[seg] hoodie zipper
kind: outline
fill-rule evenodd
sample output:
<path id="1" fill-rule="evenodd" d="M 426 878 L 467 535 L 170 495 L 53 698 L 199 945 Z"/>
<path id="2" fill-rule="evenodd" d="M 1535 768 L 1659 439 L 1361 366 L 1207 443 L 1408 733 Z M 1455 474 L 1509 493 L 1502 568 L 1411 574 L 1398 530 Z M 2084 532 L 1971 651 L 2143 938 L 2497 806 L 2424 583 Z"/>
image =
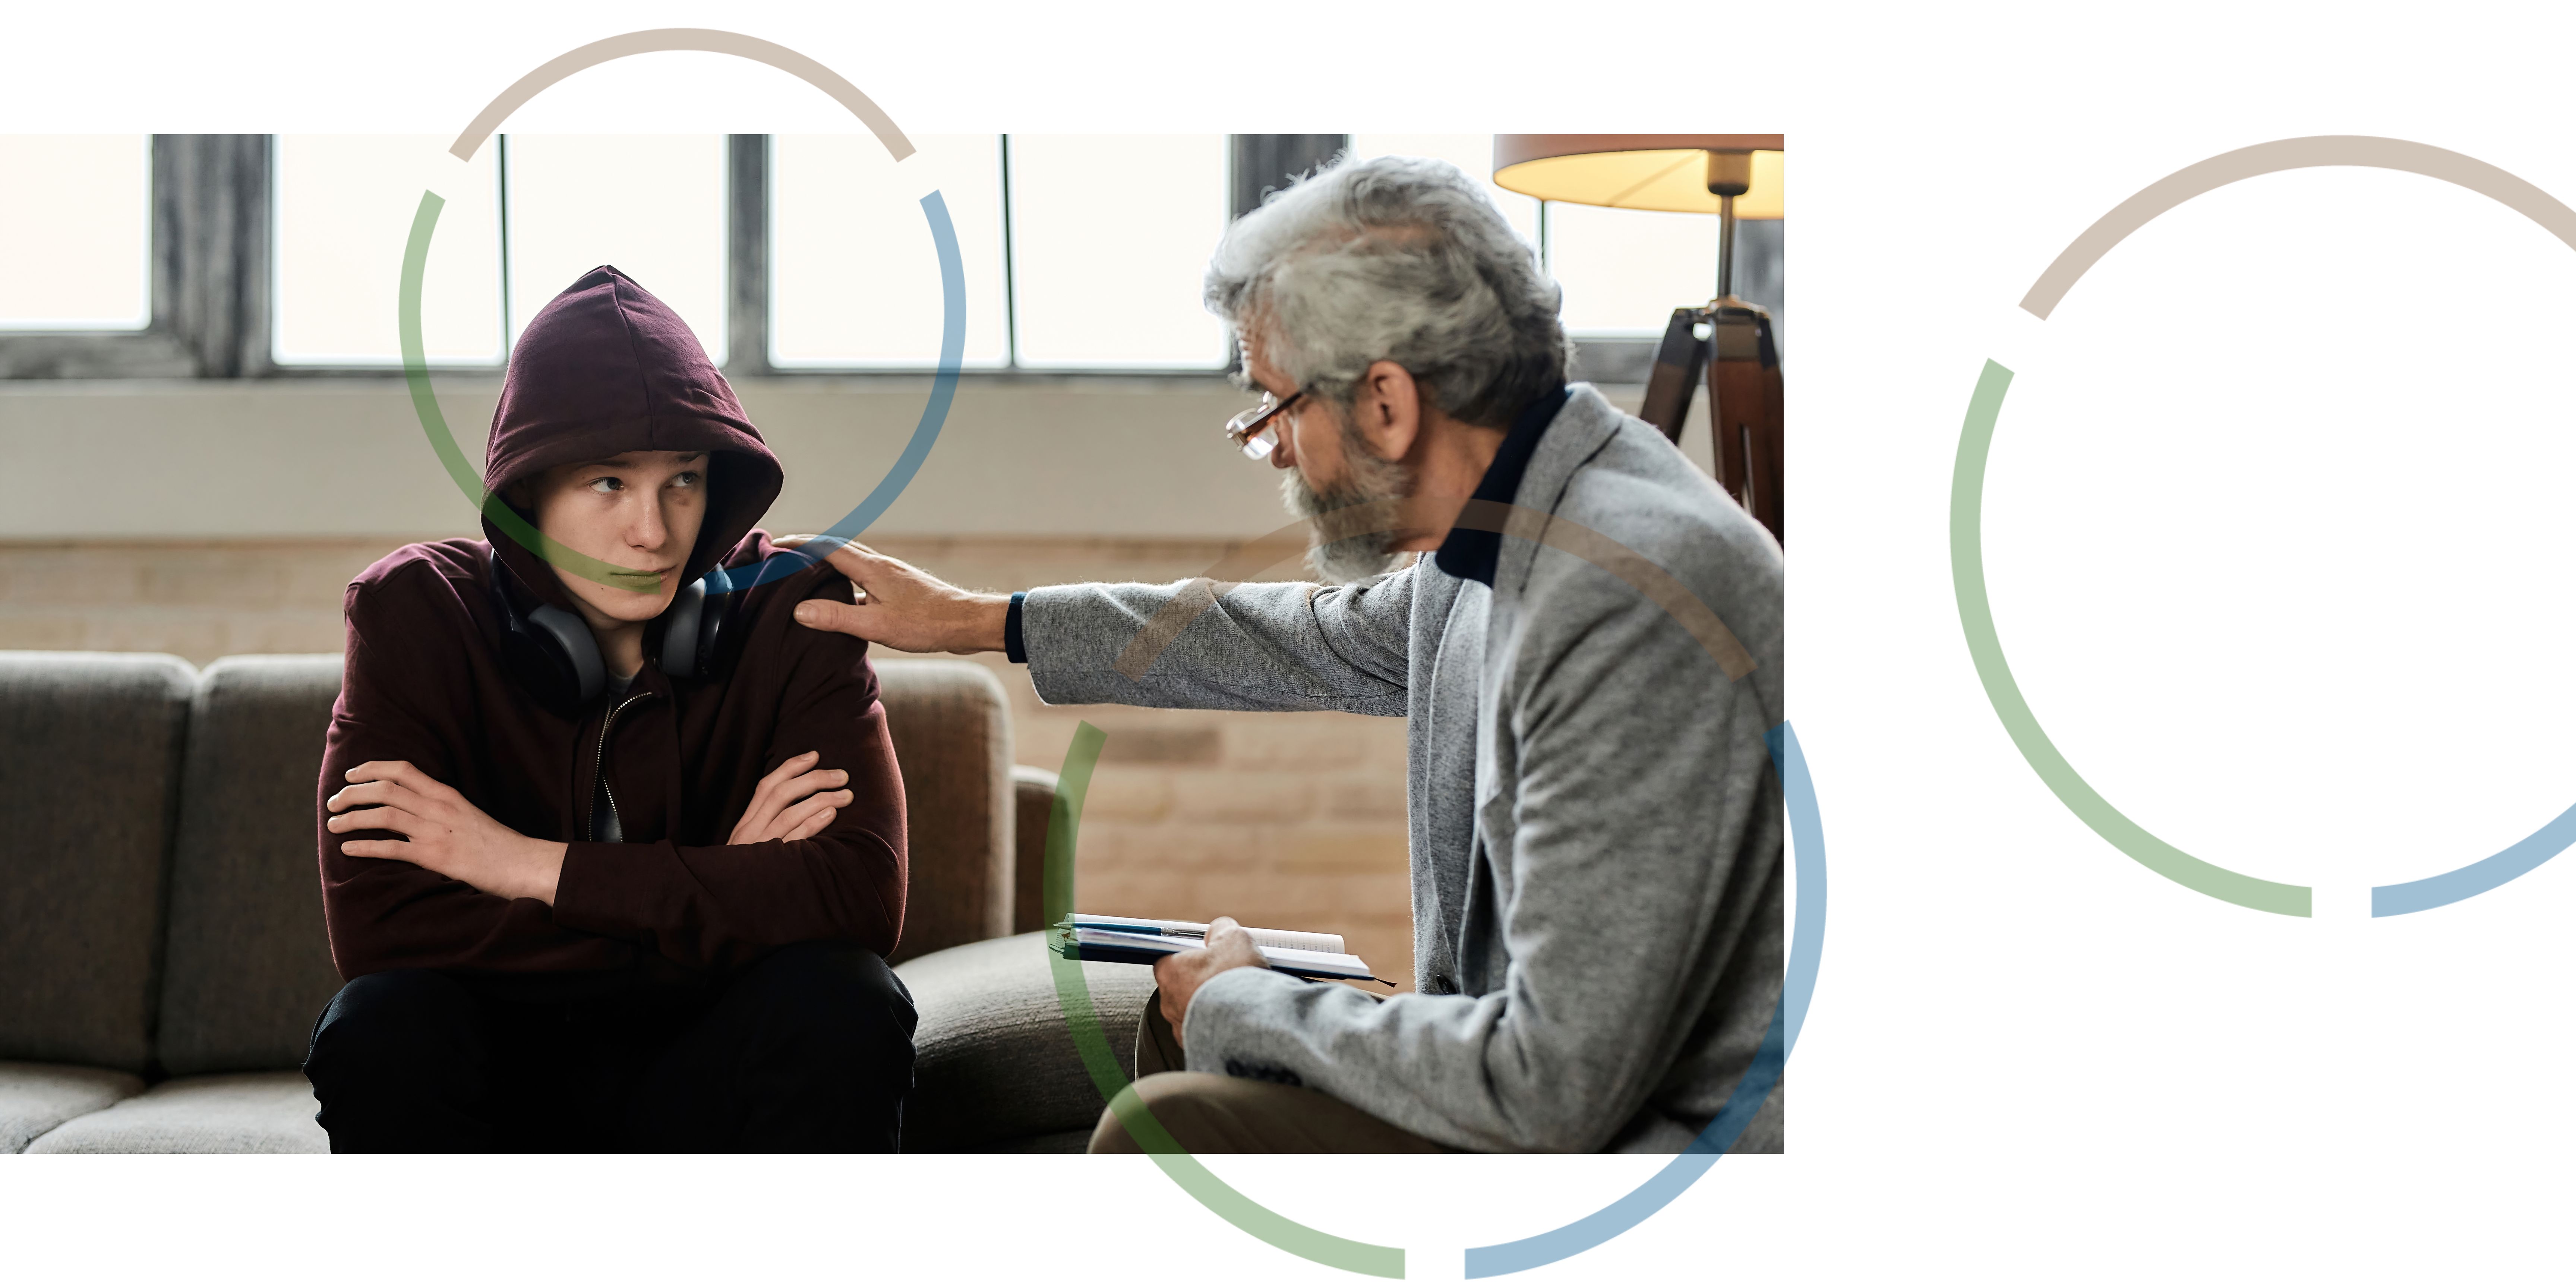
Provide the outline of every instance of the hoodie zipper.
<path id="1" fill-rule="evenodd" d="M 606 795 L 611 814 L 619 818 L 622 833 L 622 816 L 619 812 L 615 796 L 605 771 L 605 749 L 616 720 L 623 710 L 653 695 L 649 693 L 639 693 L 628 697 L 612 709 L 604 720 L 594 759 L 594 773 L 598 789 Z M 597 840 L 590 834 L 592 826 L 586 817 L 583 824 L 586 839 Z"/>

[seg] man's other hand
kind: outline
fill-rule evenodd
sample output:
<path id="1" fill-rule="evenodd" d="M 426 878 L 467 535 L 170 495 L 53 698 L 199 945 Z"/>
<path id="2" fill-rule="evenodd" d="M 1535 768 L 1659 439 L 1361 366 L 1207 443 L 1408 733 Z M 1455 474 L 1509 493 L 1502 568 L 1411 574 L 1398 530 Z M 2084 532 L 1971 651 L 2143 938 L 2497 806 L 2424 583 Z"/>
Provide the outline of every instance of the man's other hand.
<path id="1" fill-rule="evenodd" d="M 755 794 L 726 842 L 734 846 L 776 840 L 802 840 L 824 831 L 836 816 L 838 808 L 851 803 L 855 793 L 840 789 L 848 780 L 846 771 L 815 769 L 820 753 L 810 751 L 789 759 L 759 781 Z"/>
<path id="2" fill-rule="evenodd" d="M 334 813 L 325 825 L 332 833 L 385 829 L 403 835 L 403 840 L 352 839 L 341 842 L 344 855 L 406 861 L 489 893 L 512 899 L 534 898 L 552 905 L 566 849 L 564 843 L 533 840 L 497 823 L 457 792 L 405 761 L 369 761 L 346 771 L 350 784 L 325 802 Z"/>
<path id="3" fill-rule="evenodd" d="M 1204 948 L 1171 954 L 1154 963 L 1153 972 L 1160 994 L 1160 1008 L 1177 1042 L 1181 1040 L 1188 1008 L 1193 995 L 1206 981 L 1230 969 L 1266 967 L 1265 959 L 1249 934 L 1231 917 L 1218 917 L 1209 924 Z"/>
<path id="4" fill-rule="evenodd" d="M 802 602 L 795 610 L 796 620 L 806 626 L 848 634 L 904 652 L 976 653 L 1002 650 L 1010 596 L 965 591 L 910 565 L 854 543 L 844 543 L 831 550 L 827 561 L 854 584 L 854 604 L 819 599 Z M 791 536 L 778 539 L 776 545 L 791 549 L 824 539 L 812 536 Z"/>

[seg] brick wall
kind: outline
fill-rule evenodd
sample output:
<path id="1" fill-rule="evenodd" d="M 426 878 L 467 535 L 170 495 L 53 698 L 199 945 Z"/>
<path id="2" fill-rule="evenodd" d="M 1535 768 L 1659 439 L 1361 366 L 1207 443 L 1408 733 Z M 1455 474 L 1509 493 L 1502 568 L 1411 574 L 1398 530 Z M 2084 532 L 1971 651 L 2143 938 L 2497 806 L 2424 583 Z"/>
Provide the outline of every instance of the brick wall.
<path id="1" fill-rule="evenodd" d="M 1078 723 L 1087 719 L 1108 735 L 1089 796 L 1077 874 L 1079 904 L 1088 911 L 1197 919 L 1223 912 L 1255 925 L 1337 931 L 1384 977 L 1410 986 L 1411 960 L 1402 721 L 1331 713 L 1250 714 L 1043 706 L 1021 667 L 987 656 L 1013 699 L 1018 761 L 1051 769 L 1059 766 Z M 399 540 L 358 539 L 0 543 L 0 648 L 133 650 L 176 653 L 199 665 L 232 653 L 339 651 L 341 588 Z M 1165 581 L 1199 574 L 1235 547 L 1216 541 L 977 537 L 882 541 L 878 547 L 962 584 L 996 590 L 1092 579 Z"/>

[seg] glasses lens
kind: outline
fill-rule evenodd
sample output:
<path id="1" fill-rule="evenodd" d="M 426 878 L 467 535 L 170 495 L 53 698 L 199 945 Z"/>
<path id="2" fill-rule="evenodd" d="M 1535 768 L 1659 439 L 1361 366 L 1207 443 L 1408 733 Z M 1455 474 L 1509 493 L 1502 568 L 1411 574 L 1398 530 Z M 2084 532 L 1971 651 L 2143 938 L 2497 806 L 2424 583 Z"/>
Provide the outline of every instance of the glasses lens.
<path id="1" fill-rule="evenodd" d="M 1240 447 L 1247 457 L 1257 460 L 1268 458 L 1276 444 L 1276 433 L 1272 425 L 1263 423 L 1276 410 L 1278 403 L 1275 397 L 1265 392 L 1259 404 L 1236 415 L 1227 422 L 1226 432 Z M 1254 425 L 1260 425 L 1258 432 L 1250 432 Z"/>
<path id="2" fill-rule="evenodd" d="M 1276 399 L 1265 392 L 1260 402 L 1256 405 L 1237 414 L 1228 421 L 1226 428 L 1229 433 L 1240 434 L 1248 426 L 1260 420 L 1276 407 Z"/>

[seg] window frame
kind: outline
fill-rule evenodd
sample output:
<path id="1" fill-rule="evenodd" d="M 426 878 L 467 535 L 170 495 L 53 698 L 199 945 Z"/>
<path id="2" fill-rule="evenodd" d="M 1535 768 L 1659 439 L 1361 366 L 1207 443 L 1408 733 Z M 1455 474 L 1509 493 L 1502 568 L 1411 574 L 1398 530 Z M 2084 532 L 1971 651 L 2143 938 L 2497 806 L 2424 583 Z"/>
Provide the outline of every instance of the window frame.
<path id="1" fill-rule="evenodd" d="M 404 379 L 399 365 L 278 365 L 272 354 L 272 225 L 276 141 L 269 135 L 153 135 L 149 324 L 141 331 L 0 332 L 0 379 Z M 791 381 L 918 380 L 936 368 L 775 366 L 769 361 L 770 135 L 726 135 L 728 378 Z M 1351 135 L 1228 135 L 1228 205 L 1233 218 L 1257 208 L 1265 194 L 1349 149 Z M 962 371 L 961 380 L 983 383 L 1147 381 L 1204 384 L 1237 373 L 1241 355 L 1231 349 L 1225 368 L 1057 368 L 1020 365 L 1014 328 L 1008 328 L 1007 366 Z M 1772 310 L 1777 329 L 1782 300 L 1782 225 L 1775 221 L 1739 225 L 1737 293 Z M 1577 352 L 1569 377 L 1607 384 L 1642 384 L 1653 359 L 1654 340 L 1571 336 Z M 1017 308 L 1009 225 L 1009 136 L 1004 135 L 1004 301 Z M 438 364 L 439 376 L 498 377 L 507 371 L 505 354 L 497 364 Z"/>
<path id="2" fill-rule="evenodd" d="M 268 374 L 267 312 L 269 135 L 153 135 L 151 143 L 149 322 L 141 331 L 17 331 L 0 333 L 0 379 L 220 378 Z"/>
<path id="3" fill-rule="evenodd" d="M 768 341 L 769 235 L 771 152 L 769 135 L 731 135 L 729 141 L 731 311 L 728 320 L 733 346 L 724 369 L 729 378 L 824 379 L 916 378 L 936 373 L 936 366 L 835 366 L 801 363 L 790 368 L 772 365 Z M 1349 135 L 1228 135 L 1226 148 L 1229 221 L 1257 207 L 1262 194 L 1348 148 Z M 1240 368 L 1240 355 L 1230 337 L 1224 364 L 1216 367 L 1054 367 L 1022 363 L 1015 315 L 1005 317 L 1005 359 L 1001 367 L 976 367 L 960 373 L 960 379 L 1000 383 L 1065 380 L 1175 380 L 1195 382 L 1226 379 Z M 1000 135 L 1004 308 L 1017 314 L 1017 252 L 1012 233 L 1011 135 Z"/>

